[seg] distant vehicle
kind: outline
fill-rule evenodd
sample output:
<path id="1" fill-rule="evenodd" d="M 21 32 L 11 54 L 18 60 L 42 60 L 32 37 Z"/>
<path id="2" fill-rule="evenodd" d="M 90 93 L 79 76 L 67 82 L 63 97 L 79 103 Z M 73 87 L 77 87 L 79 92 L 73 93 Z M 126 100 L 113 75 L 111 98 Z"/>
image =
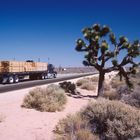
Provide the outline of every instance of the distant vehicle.
<path id="1" fill-rule="evenodd" d="M 0 82 L 3 84 L 7 84 L 7 83 L 11 84 L 13 83 L 17 83 L 22 80 L 23 80 L 28 77 L 31 80 L 43 79 L 52 78 L 56 78 L 58 72 L 54 71 L 54 66 L 51 64 L 50 64 L 43 62 L 35 62 L 31 60 L 27 60 L 26 62 L 14 61 L 0 61 Z"/>

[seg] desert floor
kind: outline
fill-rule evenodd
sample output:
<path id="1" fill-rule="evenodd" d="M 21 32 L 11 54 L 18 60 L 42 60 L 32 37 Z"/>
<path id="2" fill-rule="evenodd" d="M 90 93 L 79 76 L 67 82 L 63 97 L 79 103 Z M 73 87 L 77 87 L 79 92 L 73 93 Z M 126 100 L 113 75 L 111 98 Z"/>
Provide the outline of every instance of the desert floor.
<path id="1" fill-rule="evenodd" d="M 33 109 L 30 109 L 22 108 L 21 105 L 23 101 L 24 96 L 33 88 L 29 88 L 27 89 L 19 90 L 0 94 L 0 112 L 3 116 L 3 122 L 0 123 L 0 140 L 53 140 L 53 131 L 55 126 L 59 120 L 67 116 L 67 115 L 72 114 L 78 111 L 86 105 L 89 101 L 90 100 L 96 100 L 91 96 L 96 96 L 98 92 L 94 91 L 88 91 L 80 89 L 77 90 L 84 96 L 80 97 L 79 96 L 73 97 L 69 97 L 68 95 L 68 101 L 66 105 L 64 110 L 60 112 L 40 112 Z M 113 78 L 114 73 L 110 73 L 106 75 L 107 82 L 108 81 L 110 80 L 110 76 L 111 74 Z M 68 81 L 76 82 L 79 78 L 78 79 L 70 80 Z"/>

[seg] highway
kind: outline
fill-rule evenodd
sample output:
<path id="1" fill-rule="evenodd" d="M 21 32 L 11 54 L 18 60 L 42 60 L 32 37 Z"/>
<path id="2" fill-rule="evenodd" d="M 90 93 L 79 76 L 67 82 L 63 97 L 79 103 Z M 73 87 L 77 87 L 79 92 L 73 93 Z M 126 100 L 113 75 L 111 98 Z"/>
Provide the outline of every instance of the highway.
<path id="1" fill-rule="evenodd" d="M 12 84 L 0 85 L 0 93 L 4 93 L 5 92 L 17 90 L 27 88 L 38 86 L 52 83 L 56 82 L 60 82 L 61 81 L 73 79 L 82 77 L 87 76 L 93 75 L 98 73 L 96 72 L 97 73 L 93 73 L 79 74 L 74 74 L 58 75 L 58 77 L 54 79 L 51 79 L 40 80 L 28 81 L 30 80 L 21 82 L 14 84 Z"/>

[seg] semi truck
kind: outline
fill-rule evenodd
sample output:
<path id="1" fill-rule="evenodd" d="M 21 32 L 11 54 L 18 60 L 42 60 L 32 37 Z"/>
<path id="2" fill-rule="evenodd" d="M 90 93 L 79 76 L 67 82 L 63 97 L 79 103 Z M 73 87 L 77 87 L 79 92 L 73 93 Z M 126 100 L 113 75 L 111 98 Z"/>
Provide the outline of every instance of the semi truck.
<path id="1" fill-rule="evenodd" d="M 10 83 L 8 84 L 16 83 L 21 82 L 19 81 L 26 79 L 35 80 L 42 79 L 40 80 L 51 78 L 56 78 L 57 74 L 57 72 L 53 70 L 55 69 L 53 65 L 45 62 L 35 62 L 31 60 L 28 60 L 24 62 L 18 61 L 0 61 L 0 83 L 5 84 Z"/>

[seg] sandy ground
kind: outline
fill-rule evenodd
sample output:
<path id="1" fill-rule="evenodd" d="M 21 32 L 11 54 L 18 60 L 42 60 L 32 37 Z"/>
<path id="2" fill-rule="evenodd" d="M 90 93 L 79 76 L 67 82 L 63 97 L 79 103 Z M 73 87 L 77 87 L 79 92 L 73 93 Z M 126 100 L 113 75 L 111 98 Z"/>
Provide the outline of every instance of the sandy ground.
<path id="1" fill-rule="evenodd" d="M 5 93 L 4 94 L 0 94 L 0 115 L 1 113 L 4 117 L 4 121 L 0 124 L 0 140 L 53 140 L 53 131 L 55 126 L 60 119 L 65 117 L 70 114 L 74 113 L 78 111 L 87 104 L 89 100 L 95 100 L 92 98 L 89 97 L 97 94 L 95 93 L 97 92 L 83 90 L 79 89 L 79 91 L 83 96 L 82 98 L 78 98 L 68 97 L 68 101 L 65 108 L 62 112 L 56 112 L 52 113 L 48 112 L 40 112 L 33 109 L 20 108 L 24 97 L 32 88 L 28 88 L 28 89 L 19 90 Z M 106 79 L 110 80 L 110 76 L 106 75 Z M 72 80 L 72 82 L 76 82 L 79 78 L 78 79 Z M 113 75 L 114 73 L 110 74 L 108 75 Z"/>

